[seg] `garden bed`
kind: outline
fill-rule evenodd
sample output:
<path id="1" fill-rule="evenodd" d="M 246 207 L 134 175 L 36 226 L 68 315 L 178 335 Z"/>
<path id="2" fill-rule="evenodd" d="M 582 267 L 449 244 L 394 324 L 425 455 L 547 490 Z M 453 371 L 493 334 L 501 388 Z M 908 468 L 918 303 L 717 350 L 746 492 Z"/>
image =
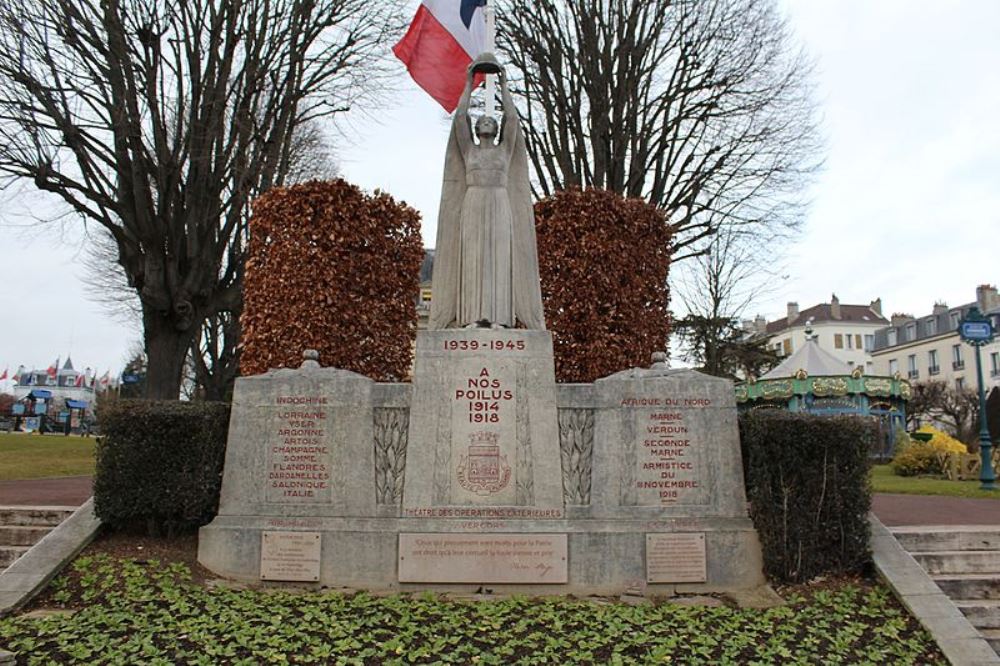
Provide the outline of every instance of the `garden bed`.
<path id="1" fill-rule="evenodd" d="M 680 605 L 677 598 L 636 605 L 601 599 L 515 597 L 466 601 L 428 594 L 379 596 L 365 593 L 263 589 L 221 584 L 194 562 L 194 538 L 167 540 L 105 537 L 92 544 L 22 616 L 0 620 L 0 646 L 19 653 L 17 663 L 210 664 L 313 663 L 378 664 L 441 663 L 481 664 L 548 663 L 819 664 L 946 664 L 943 657 L 929 637 L 881 585 L 864 579 L 842 579 L 780 589 L 788 604 L 767 610 L 739 609 L 730 604 L 716 606 Z"/>

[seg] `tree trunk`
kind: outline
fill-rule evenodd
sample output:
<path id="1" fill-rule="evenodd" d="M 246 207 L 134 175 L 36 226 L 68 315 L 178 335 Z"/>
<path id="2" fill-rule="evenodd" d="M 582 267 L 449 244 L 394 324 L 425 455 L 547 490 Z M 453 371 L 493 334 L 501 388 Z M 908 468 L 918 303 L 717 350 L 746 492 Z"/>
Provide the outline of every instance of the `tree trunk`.
<path id="1" fill-rule="evenodd" d="M 149 399 L 178 400 L 185 361 L 192 336 L 190 330 L 179 330 L 172 318 L 144 307 L 144 341 L 147 358 L 147 371 L 145 387 L 145 397 Z"/>

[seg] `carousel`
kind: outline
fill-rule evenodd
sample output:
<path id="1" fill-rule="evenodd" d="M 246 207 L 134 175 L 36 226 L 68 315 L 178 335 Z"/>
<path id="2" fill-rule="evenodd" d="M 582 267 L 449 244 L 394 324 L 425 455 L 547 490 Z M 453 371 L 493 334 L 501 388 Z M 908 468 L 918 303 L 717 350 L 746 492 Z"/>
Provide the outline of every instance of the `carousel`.
<path id="1" fill-rule="evenodd" d="M 896 430 L 905 427 L 905 406 L 912 393 L 911 385 L 897 374 L 893 377 L 864 375 L 862 367 L 852 367 L 820 348 L 814 338 L 809 338 L 806 344 L 776 367 L 758 379 L 754 378 L 735 386 L 738 410 L 778 409 L 822 415 L 854 415 L 875 417 L 879 424 L 879 436 L 871 455 L 878 458 L 890 458 L 892 454 Z"/>

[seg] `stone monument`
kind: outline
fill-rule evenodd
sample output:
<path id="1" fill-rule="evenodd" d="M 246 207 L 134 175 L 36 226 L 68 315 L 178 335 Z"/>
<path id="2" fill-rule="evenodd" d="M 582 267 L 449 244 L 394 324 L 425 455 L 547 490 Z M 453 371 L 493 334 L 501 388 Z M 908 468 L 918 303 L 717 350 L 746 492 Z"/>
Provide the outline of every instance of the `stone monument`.
<path id="1" fill-rule="evenodd" d="M 435 290 L 429 330 L 417 333 L 413 384 L 381 384 L 351 372 L 322 367 L 308 350 L 302 368 L 237 379 L 219 514 L 199 535 L 199 561 L 214 572 L 244 580 L 284 581 L 383 589 L 474 589 L 486 584 L 500 590 L 536 593 L 616 594 L 635 588 L 652 592 L 747 590 L 764 585 L 759 541 L 747 514 L 732 384 L 688 370 L 670 370 L 661 356 L 648 368 L 623 371 L 590 384 L 555 384 L 551 334 L 544 330 L 526 156 L 516 113 L 496 58 L 484 55 L 473 64 L 449 139 L 433 280 Z M 468 111 L 473 78 L 480 70 L 501 73 L 503 127 L 490 118 L 476 122 L 477 144 Z"/>

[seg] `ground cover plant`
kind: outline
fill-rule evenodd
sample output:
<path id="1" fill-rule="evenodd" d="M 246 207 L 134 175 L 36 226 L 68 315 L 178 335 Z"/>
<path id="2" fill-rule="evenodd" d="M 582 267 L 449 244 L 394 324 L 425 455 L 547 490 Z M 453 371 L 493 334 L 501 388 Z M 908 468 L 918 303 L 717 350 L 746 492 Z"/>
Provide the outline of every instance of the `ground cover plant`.
<path id="1" fill-rule="evenodd" d="M 874 465 L 871 474 L 872 489 L 876 493 L 915 494 L 920 495 L 939 495 L 969 498 L 980 498 L 1000 500 L 1000 492 L 981 490 L 979 480 L 950 480 L 935 476 L 900 476 L 894 473 L 891 465 Z"/>
<path id="2" fill-rule="evenodd" d="M 96 439 L 73 436 L 20 433 L 0 433 L 0 480 L 11 480 L 66 476 L 92 475 L 94 471 Z"/>
<path id="3" fill-rule="evenodd" d="M 92 549 L 55 580 L 38 604 L 69 610 L 0 619 L 0 646 L 18 652 L 18 663 L 142 664 L 403 664 L 426 663 L 495 664 L 681 663 L 686 664 L 941 664 L 947 663 L 915 620 L 903 611 L 884 587 L 859 579 L 782 589 L 788 605 L 765 610 L 680 605 L 660 602 L 644 606 L 575 599 L 532 599 L 517 597 L 479 601 L 452 600 L 427 594 L 380 596 L 370 594 L 239 589 L 202 583 L 185 562 L 119 557 Z"/>

